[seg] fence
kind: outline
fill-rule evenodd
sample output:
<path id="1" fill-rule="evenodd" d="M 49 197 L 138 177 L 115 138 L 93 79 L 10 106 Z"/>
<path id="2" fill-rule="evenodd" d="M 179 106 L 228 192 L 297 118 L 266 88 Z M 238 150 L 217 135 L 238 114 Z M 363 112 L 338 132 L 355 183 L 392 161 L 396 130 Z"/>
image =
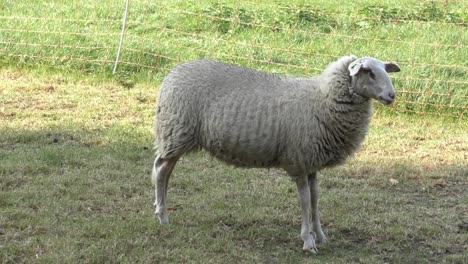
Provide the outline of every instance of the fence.
<path id="1" fill-rule="evenodd" d="M 345 54 L 368 55 L 381 59 L 398 62 L 403 71 L 394 75 L 394 82 L 400 98 L 390 111 L 408 113 L 438 115 L 465 119 L 468 108 L 468 55 L 466 30 L 468 14 L 468 5 L 463 1 L 378 1 L 362 0 L 351 3 L 344 1 L 292 1 L 164 1 L 141 0 L 130 4 L 126 33 L 117 78 L 131 81 L 138 80 L 160 82 L 165 74 L 177 63 L 203 57 L 241 64 L 250 67 L 291 75 L 316 75 L 330 62 Z M 46 67 L 62 71 L 80 72 L 86 74 L 107 74 L 112 72 L 119 41 L 125 3 L 110 0 L 100 1 L 17 1 L 5 0 L 0 5 L 0 64 L 12 67 Z"/>

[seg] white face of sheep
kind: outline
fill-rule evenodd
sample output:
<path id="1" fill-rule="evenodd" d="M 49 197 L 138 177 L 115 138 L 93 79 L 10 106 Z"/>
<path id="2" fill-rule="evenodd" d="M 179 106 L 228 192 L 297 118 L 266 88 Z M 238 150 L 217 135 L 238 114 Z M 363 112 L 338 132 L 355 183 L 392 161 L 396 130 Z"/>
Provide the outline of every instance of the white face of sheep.
<path id="1" fill-rule="evenodd" d="M 353 88 L 355 93 L 367 98 L 373 98 L 386 105 L 392 104 L 396 100 L 395 90 L 388 73 L 395 72 L 399 72 L 400 70 L 399 66 L 393 63 L 385 63 L 373 58 L 366 57 L 364 58 L 358 59 L 350 64 L 348 68 L 351 76 L 353 79 Z"/>

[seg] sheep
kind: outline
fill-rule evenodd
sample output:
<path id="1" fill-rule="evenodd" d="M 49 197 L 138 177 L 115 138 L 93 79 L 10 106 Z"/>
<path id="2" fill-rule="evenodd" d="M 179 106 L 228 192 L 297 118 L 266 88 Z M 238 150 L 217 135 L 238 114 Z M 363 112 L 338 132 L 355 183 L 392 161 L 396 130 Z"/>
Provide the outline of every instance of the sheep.
<path id="1" fill-rule="evenodd" d="M 351 54 L 341 58 L 328 66 L 320 77 L 306 78 L 282 76 L 208 60 L 199 60 L 176 66 L 163 81 L 160 91 L 155 130 L 157 155 L 153 165 L 152 178 L 155 185 L 155 212 L 161 224 L 169 224 L 166 203 L 169 178 L 179 158 L 184 154 L 193 150 L 203 149 L 220 160 L 238 167 L 283 168 L 296 183 L 302 210 L 301 236 L 304 251 L 314 253 L 318 252 L 311 230 L 315 231 L 317 242 L 326 242 L 327 238 L 321 227 L 318 207 L 319 191 L 317 180 L 318 171 L 341 164 L 358 150 L 367 133 L 372 114 L 372 98 L 388 106 L 395 101 L 395 91 L 388 73 L 400 71 L 399 65 L 392 63 L 385 63 L 370 57 L 358 58 Z M 310 226 L 310 212 L 312 216 L 312 230 Z"/>

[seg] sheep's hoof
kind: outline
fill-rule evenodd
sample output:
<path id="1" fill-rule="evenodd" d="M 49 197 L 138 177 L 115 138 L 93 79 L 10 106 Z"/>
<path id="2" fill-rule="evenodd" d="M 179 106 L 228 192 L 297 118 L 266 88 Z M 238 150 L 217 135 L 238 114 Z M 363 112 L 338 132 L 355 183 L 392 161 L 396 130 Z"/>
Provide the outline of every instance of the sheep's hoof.
<path id="1" fill-rule="evenodd" d="M 168 225 L 169 223 L 169 222 L 168 218 L 164 219 L 160 219 L 160 224 L 163 225 Z"/>
<path id="2" fill-rule="evenodd" d="M 303 251 L 308 252 L 314 254 L 318 253 L 318 250 L 315 245 L 315 241 L 312 239 L 311 239 L 304 241 L 303 250 Z"/>
<path id="3" fill-rule="evenodd" d="M 324 244 L 328 242 L 328 238 L 324 236 L 323 237 L 319 237 L 317 238 L 317 242 L 321 244 Z"/>
<path id="4" fill-rule="evenodd" d="M 169 220 L 167 214 L 161 213 L 156 212 L 156 215 L 159 220 L 159 221 L 161 225 L 165 225 L 169 224 Z"/>
<path id="5" fill-rule="evenodd" d="M 314 246 L 310 247 L 305 244 L 307 243 L 304 243 L 303 251 L 313 254 L 319 253 L 318 252 L 318 248 L 317 250 L 316 246 Z"/>
<path id="6" fill-rule="evenodd" d="M 323 244 L 328 242 L 328 238 L 325 236 L 323 232 L 318 232 L 316 238 L 317 243 L 319 243 Z"/>

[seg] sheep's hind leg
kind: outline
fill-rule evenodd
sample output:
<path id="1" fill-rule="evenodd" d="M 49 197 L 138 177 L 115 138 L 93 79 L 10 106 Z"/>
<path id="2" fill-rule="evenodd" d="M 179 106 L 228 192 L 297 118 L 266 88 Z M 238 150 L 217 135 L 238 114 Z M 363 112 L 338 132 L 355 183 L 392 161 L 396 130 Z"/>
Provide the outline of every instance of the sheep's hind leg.
<path id="1" fill-rule="evenodd" d="M 158 156 L 154 162 L 152 174 L 153 183 L 155 184 L 155 203 L 156 209 L 155 213 L 159 219 L 161 224 L 168 224 L 169 222 L 166 203 L 167 199 L 168 182 L 171 174 L 174 168 L 178 158 L 167 159 L 163 159 Z"/>
<path id="2" fill-rule="evenodd" d="M 311 196 L 312 214 L 313 230 L 316 234 L 317 242 L 322 243 L 323 243 L 327 242 L 327 238 L 324 233 L 321 227 L 320 216 L 318 207 L 319 195 L 319 188 L 317 180 L 317 172 L 315 172 L 308 175 L 308 180 Z"/>
<path id="3" fill-rule="evenodd" d="M 318 251 L 315 244 L 314 238 L 312 237 L 310 225 L 310 217 L 311 199 L 310 190 L 308 182 L 308 176 L 302 176 L 297 178 L 296 177 L 296 182 L 299 194 L 300 201 L 302 209 L 301 239 L 304 241 L 303 250 L 312 253 L 317 253 Z"/>

